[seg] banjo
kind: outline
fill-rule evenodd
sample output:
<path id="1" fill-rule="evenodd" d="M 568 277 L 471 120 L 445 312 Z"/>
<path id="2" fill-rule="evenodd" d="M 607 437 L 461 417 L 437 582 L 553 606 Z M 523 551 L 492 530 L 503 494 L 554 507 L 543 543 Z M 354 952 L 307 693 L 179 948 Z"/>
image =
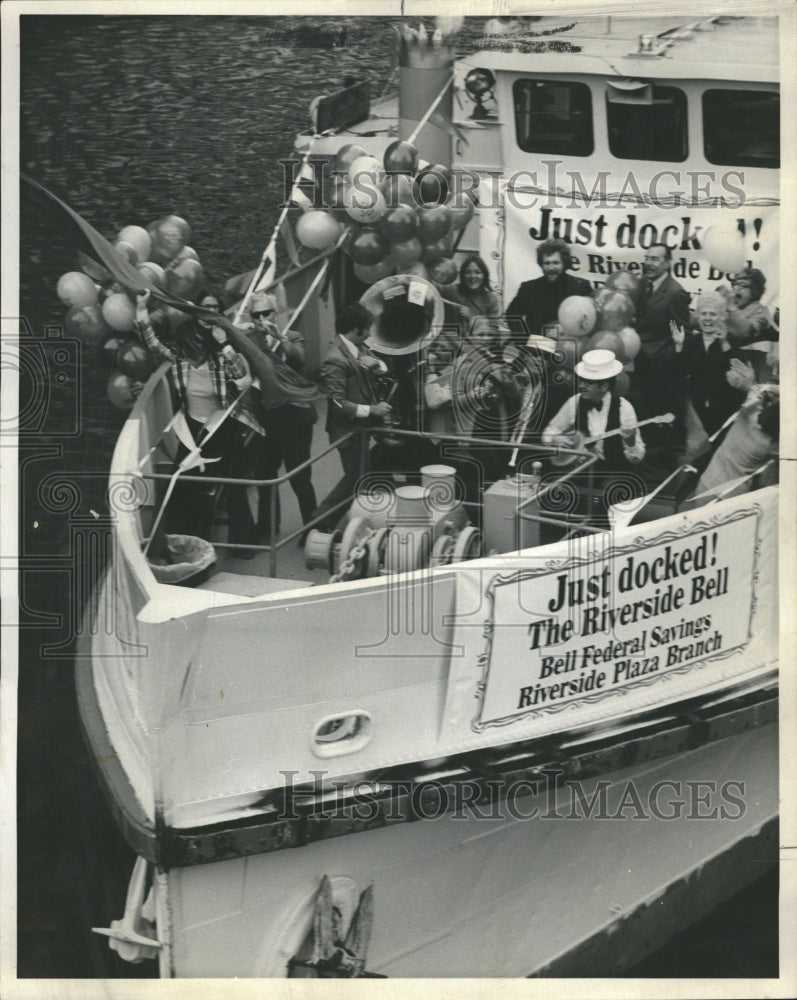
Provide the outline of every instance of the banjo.
<path id="1" fill-rule="evenodd" d="M 579 431 L 572 432 L 574 437 L 573 449 L 582 449 L 591 444 L 622 433 L 627 429 L 617 428 L 589 438 Z M 557 467 L 566 467 L 578 459 L 579 455 L 556 453 L 550 457 L 551 464 Z M 639 428 L 648 424 L 671 424 L 676 419 L 672 413 L 667 413 L 658 416 L 652 417 L 637 423 L 635 429 Z"/>

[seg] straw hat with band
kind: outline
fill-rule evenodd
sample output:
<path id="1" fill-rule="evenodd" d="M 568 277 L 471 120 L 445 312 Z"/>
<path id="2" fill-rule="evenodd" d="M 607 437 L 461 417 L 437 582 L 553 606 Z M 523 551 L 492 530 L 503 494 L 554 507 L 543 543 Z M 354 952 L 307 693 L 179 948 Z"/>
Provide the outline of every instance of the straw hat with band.
<path id="1" fill-rule="evenodd" d="M 581 360 L 575 367 L 575 373 L 582 380 L 598 382 L 610 380 L 619 374 L 623 369 L 623 365 L 616 357 L 612 351 L 604 349 L 597 349 L 585 353 Z"/>

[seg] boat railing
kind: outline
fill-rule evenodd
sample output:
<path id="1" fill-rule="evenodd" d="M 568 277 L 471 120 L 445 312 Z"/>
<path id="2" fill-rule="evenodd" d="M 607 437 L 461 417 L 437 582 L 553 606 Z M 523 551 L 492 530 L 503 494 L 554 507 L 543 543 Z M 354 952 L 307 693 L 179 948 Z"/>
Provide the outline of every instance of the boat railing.
<path id="1" fill-rule="evenodd" d="M 505 441 L 457 434 L 442 434 L 388 427 L 352 431 L 311 456 L 308 460 L 277 477 L 268 479 L 185 474 L 180 476 L 181 482 L 210 485 L 264 488 L 271 491 L 270 514 L 270 544 L 212 542 L 216 548 L 234 551 L 244 548 L 269 554 L 269 577 L 278 577 L 278 552 L 302 535 L 328 521 L 349 506 L 354 498 L 353 494 L 283 537 L 278 538 L 276 521 L 278 506 L 274 499 L 280 487 L 318 462 L 347 441 L 359 438 L 361 474 L 366 471 L 366 455 L 371 437 L 412 440 L 433 440 L 440 445 L 446 443 L 458 449 L 483 448 L 516 450 L 534 458 L 545 457 L 555 453 L 568 456 L 576 460 L 572 468 L 539 489 L 519 503 L 515 513 L 517 517 L 572 531 L 595 533 L 603 530 L 590 524 L 595 502 L 593 483 L 593 467 L 598 457 L 584 449 L 546 446 L 536 442 Z M 551 511 L 530 510 L 531 506 L 579 475 L 588 475 L 585 493 L 587 507 L 577 526 L 572 519 L 559 518 Z M 173 473 L 151 471 L 141 473 L 143 479 L 167 482 L 173 478 Z M 482 501 L 464 500 L 464 507 L 482 508 Z M 143 538 L 144 545 L 151 539 Z"/>

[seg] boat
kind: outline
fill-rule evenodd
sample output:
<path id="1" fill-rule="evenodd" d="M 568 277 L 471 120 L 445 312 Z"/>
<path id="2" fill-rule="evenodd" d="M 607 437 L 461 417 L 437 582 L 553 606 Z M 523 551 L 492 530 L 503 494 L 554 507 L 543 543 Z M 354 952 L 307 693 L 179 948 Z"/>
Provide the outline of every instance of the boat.
<path id="1" fill-rule="evenodd" d="M 137 858 L 119 920 L 97 930 L 130 963 L 156 958 L 162 977 L 492 977 L 602 975 L 622 969 L 777 863 L 778 490 L 773 484 L 697 507 L 637 508 L 608 527 L 547 512 L 540 503 L 572 475 L 534 469 L 551 451 L 518 438 L 522 471 L 485 489 L 475 510 L 462 502 L 445 461 L 424 468 L 420 482 L 379 483 L 353 497 L 343 530 L 310 535 L 304 567 L 294 543 L 302 527 L 272 542 L 242 574 L 222 536 L 211 538 L 213 560 L 185 586 L 150 561 L 147 551 L 174 468 L 177 440 L 165 367 L 150 377 L 120 433 L 109 474 L 113 532 L 108 569 L 87 610 L 90 621 L 76 674 L 83 729 L 111 808 Z M 456 254 L 481 253 L 506 300 L 534 272 L 533 247 L 550 234 L 571 243 L 578 273 L 599 287 L 615 269 L 635 273 L 643 248 L 662 239 L 674 248 L 674 273 L 693 294 L 721 280 L 726 246 L 742 239 L 745 258 L 768 274 L 767 305 L 776 306 L 779 194 L 777 20 L 758 17 L 540 19 L 490 34 L 481 51 L 457 60 L 453 33 L 400 30 L 400 97 L 371 102 L 357 82 L 315 105 L 315 129 L 297 137 L 292 197 L 352 140 L 380 161 L 391 143 L 412 140 L 424 158 L 471 179 L 479 208 L 459 234 Z M 435 286 L 416 272 L 389 275 L 364 291 L 337 243 L 277 279 L 268 254 L 242 287 L 282 285 L 316 368 L 331 334 L 335 309 L 321 291 L 333 259 L 341 260 L 334 299 L 384 304 L 386 289 L 419 296 L 429 313 L 419 332 L 399 344 L 378 324 L 373 348 L 405 374 L 437 334 L 442 306 Z M 430 435 L 416 426 L 375 432 L 409 440 Z M 312 461 L 331 460 L 325 444 Z"/>

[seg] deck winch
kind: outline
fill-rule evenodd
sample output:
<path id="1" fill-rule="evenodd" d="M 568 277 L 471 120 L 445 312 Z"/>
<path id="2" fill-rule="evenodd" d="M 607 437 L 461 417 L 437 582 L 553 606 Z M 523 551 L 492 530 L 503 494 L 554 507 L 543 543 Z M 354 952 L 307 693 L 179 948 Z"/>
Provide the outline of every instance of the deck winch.
<path id="1" fill-rule="evenodd" d="M 334 582 L 347 579 L 359 579 L 440 566 L 478 557 L 482 551 L 482 533 L 471 525 L 463 504 L 456 494 L 455 469 L 445 465 L 432 465 L 421 468 L 422 484 L 398 486 L 394 491 L 386 489 L 355 495 L 345 528 L 329 533 L 313 530 L 309 534 L 304 548 L 307 568 L 327 567 Z"/>

